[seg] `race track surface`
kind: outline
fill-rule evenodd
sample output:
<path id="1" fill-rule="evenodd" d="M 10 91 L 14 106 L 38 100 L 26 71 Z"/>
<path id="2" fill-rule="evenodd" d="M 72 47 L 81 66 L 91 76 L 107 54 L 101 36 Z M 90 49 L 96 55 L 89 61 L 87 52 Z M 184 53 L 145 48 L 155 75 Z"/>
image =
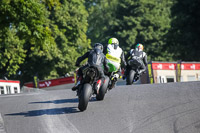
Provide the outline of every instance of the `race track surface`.
<path id="1" fill-rule="evenodd" d="M 103 101 L 96 101 L 94 97 L 89 103 L 87 110 L 83 112 L 80 112 L 77 107 L 78 101 L 76 93 L 67 88 L 63 90 L 55 90 L 47 91 L 45 90 L 36 92 L 13 95 L 4 95 L 0 96 L 0 133 L 200 133 L 200 82 L 185 82 L 183 83 L 153 84 L 124 86 L 118 86 L 107 93 Z"/>

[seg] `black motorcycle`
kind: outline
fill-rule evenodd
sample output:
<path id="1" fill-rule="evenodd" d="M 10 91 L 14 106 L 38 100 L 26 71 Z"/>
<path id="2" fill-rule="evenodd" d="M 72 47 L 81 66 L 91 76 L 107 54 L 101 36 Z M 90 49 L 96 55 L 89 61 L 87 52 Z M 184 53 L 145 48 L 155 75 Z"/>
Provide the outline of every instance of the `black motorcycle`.
<path id="1" fill-rule="evenodd" d="M 128 75 L 126 79 L 126 85 L 131 85 L 135 82 L 137 82 L 140 78 L 140 74 L 138 74 L 138 70 L 130 70 Z"/>
<path id="2" fill-rule="evenodd" d="M 99 85 L 98 87 L 98 82 L 101 82 L 100 77 L 100 75 L 98 69 L 94 66 L 90 66 L 83 70 L 83 78 L 81 82 L 81 84 L 78 89 L 77 93 L 79 100 L 79 102 L 78 107 L 80 111 L 83 111 L 87 109 L 88 103 L 92 96 L 92 95 L 96 95 L 96 99 L 99 100 L 103 100 L 106 92 L 107 92 L 108 81 L 107 78 L 109 77 L 106 77 L 106 79 L 103 84 L 102 82 L 100 87 Z"/>
<path id="3" fill-rule="evenodd" d="M 140 65 L 137 61 L 133 60 L 129 61 L 128 62 L 129 68 L 126 73 L 127 73 L 126 81 L 126 85 L 131 85 L 135 82 L 137 82 L 140 78 L 141 74 L 139 72 Z"/>

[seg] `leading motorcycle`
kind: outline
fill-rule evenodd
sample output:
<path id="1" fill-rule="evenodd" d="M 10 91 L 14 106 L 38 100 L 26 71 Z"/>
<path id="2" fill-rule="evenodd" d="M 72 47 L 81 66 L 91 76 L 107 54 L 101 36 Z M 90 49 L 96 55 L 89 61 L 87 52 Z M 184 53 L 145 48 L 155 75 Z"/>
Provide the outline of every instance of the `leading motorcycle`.
<path id="1" fill-rule="evenodd" d="M 138 65 L 137 61 L 133 60 L 130 60 L 129 62 L 128 60 L 129 70 L 127 70 L 126 85 L 131 85 L 135 82 L 137 82 L 140 78 L 141 74 L 139 72 L 139 63 Z"/>
<path id="2" fill-rule="evenodd" d="M 133 70 L 130 70 L 128 75 L 126 79 L 126 85 L 131 85 L 135 82 L 137 82 L 140 78 L 140 73 L 139 75 L 137 68 L 136 70 L 132 69 Z"/>

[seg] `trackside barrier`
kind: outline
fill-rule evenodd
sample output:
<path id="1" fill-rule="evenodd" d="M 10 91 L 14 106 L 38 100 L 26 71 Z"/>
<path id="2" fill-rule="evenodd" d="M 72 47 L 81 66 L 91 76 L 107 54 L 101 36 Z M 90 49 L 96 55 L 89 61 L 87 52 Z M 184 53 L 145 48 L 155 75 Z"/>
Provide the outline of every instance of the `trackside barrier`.
<path id="1" fill-rule="evenodd" d="M 75 80 L 73 76 L 71 77 L 67 77 L 55 79 L 47 80 L 39 81 L 39 88 L 43 88 L 55 86 L 60 85 L 74 83 Z M 34 88 L 34 86 L 33 82 L 28 82 L 30 83 L 25 83 L 24 86 Z"/>
<path id="2" fill-rule="evenodd" d="M 150 62 L 148 65 L 148 75 L 150 82 L 151 84 L 154 79 L 154 83 L 162 83 L 173 82 L 198 81 L 200 80 L 200 62 L 185 62 L 178 60 L 180 61 L 174 62 Z M 151 76 L 152 78 L 153 75 L 153 80 L 152 80 Z M 152 73 L 152 76 L 151 75 Z"/>

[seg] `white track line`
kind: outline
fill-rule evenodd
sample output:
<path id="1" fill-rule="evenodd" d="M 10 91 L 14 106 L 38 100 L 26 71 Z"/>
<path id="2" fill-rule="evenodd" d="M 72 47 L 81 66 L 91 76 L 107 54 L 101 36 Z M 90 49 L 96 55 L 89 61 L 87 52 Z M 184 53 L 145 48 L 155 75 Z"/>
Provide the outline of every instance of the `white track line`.
<path id="1" fill-rule="evenodd" d="M 0 133 L 6 133 L 5 129 L 4 128 L 4 124 L 3 119 L 1 115 L 1 112 L 0 115 Z"/>

